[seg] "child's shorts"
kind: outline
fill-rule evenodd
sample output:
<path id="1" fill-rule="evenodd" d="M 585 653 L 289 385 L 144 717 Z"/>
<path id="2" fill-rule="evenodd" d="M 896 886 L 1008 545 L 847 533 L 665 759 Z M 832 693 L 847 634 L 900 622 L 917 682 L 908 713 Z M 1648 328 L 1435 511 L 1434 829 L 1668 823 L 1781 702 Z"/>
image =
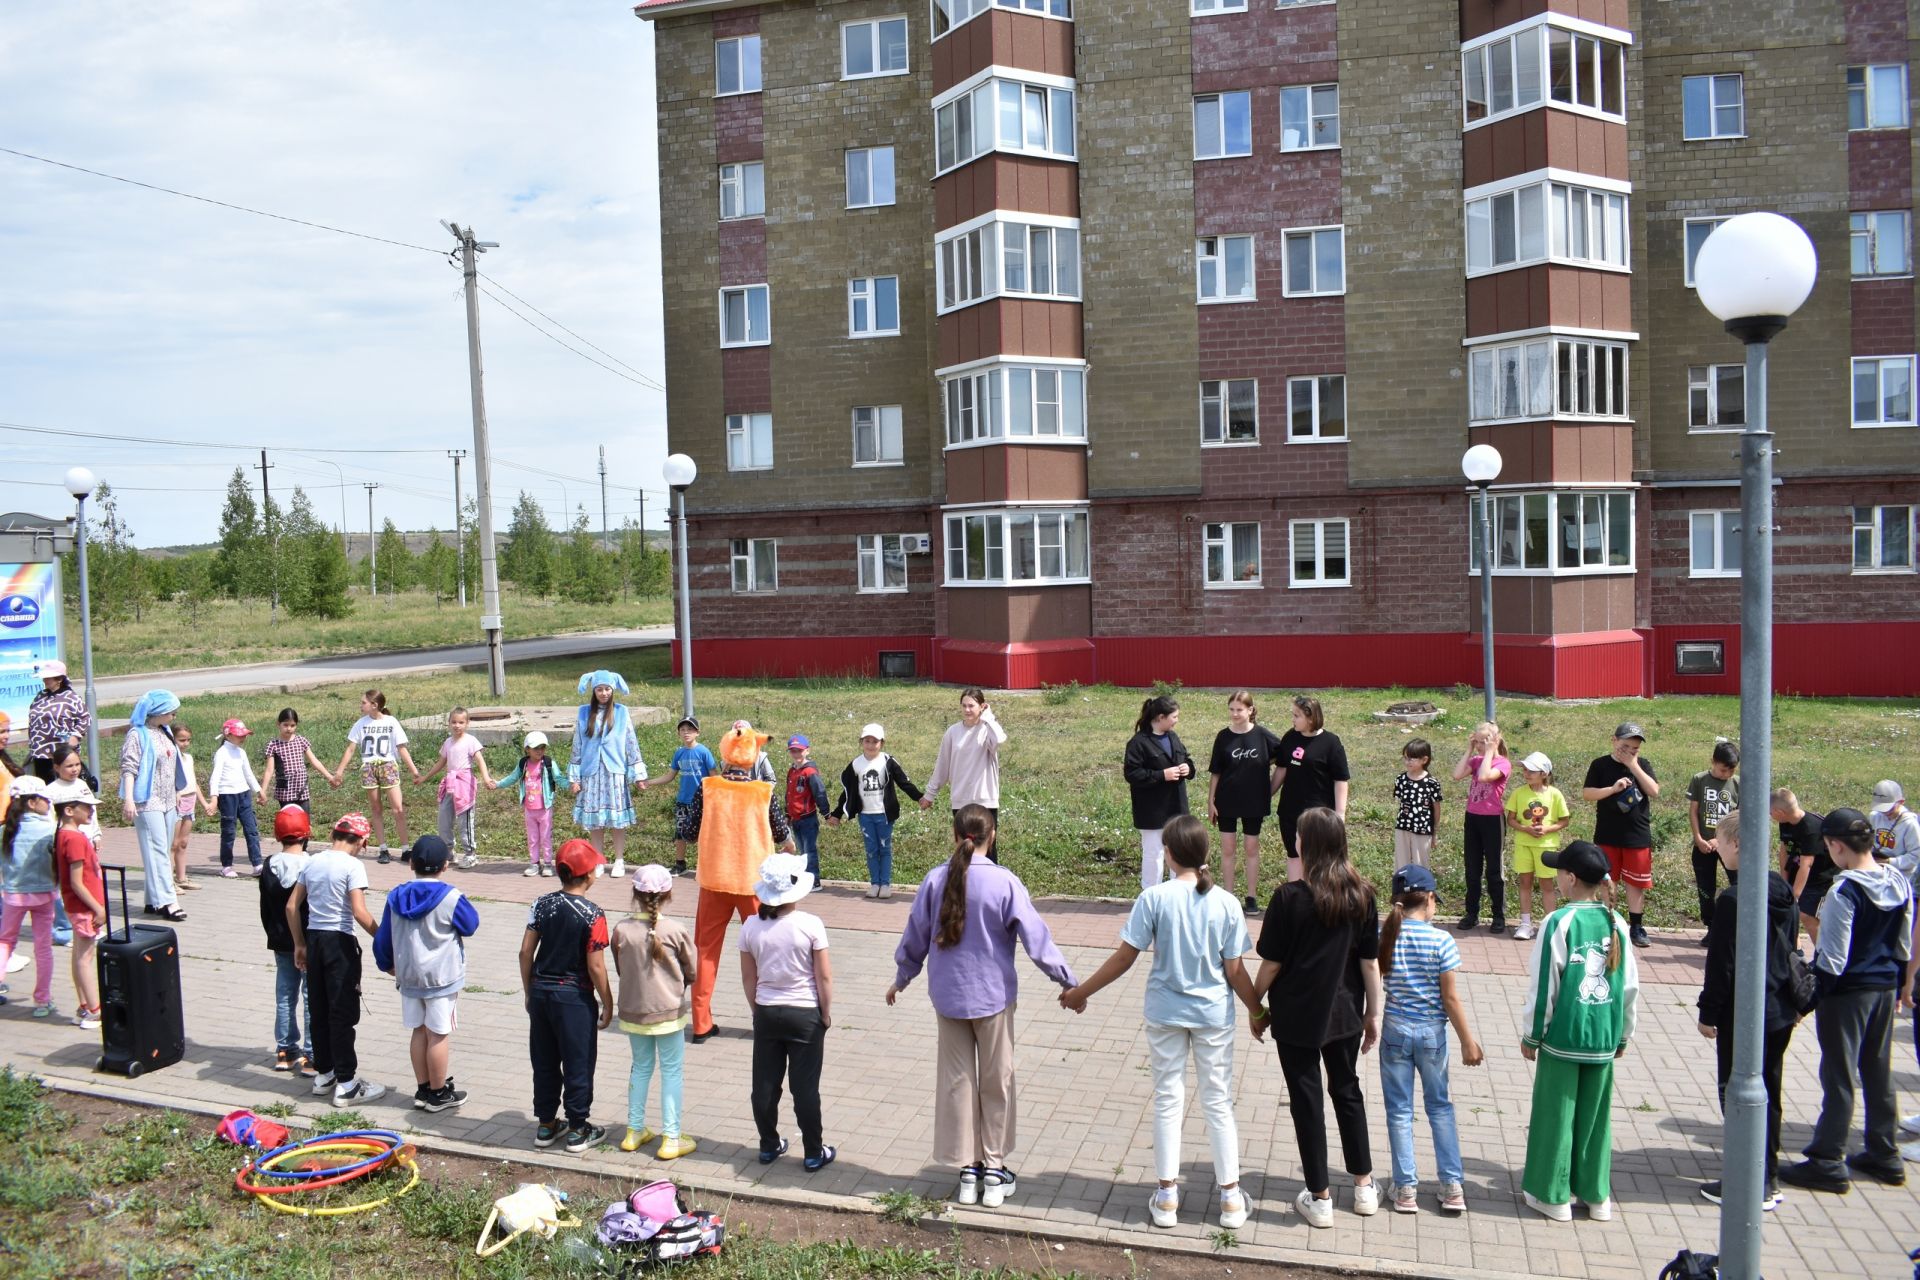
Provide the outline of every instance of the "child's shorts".
<path id="1" fill-rule="evenodd" d="M 1557 844 L 1536 847 L 1515 839 L 1510 857 L 1512 871 L 1517 875 L 1528 874 L 1551 880 L 1555 872 L 1540 862 L 1540 854 L 1557 849 Z M 1651 883 L 1649 862 L 1649 883 Z"/>
<path id="2" fill-rule="evenodd" d="M 1221 812 L 1216 825 L 1221 833 L 1231 833 L 1242 831 L 1249 836 L 1258 836 L 1261 832 L 1266 816 L 1264 812 L 1247 815 L 1233 814 Z"/>
<path id="3" fill-rule="evenodd" d="M 362 764 L 362 786 L 367 789 L 377 789 L 400 786 L 400 778 L 397 763 L 393 761 L 373 761 Z"/>
<path id="4" fill-rule="evenodd" d="M 97 938 L 101 931 L 95 917 L 92 913 L 79 913 L 69 912 L 69 919 L 72 930 L 76 935 L 90 939 Z"/>
<path id="5" fill-rule="evenodd" d="M 681 841 L 693 841 L 698 837 L 694 826 L 696 806 L 691 803 L 680 803 L 676 802 L 674 806 L 673 821 L 674 839 Z"/>
<path id="6" fill-rule="evenodd" d="M 1599 845 L 1609 860 L 1611 874 L 1615 882 L 1643 889 L 1650 889 L 1653 883 L 1651 848 L 1630 848 L 1607 845 Z"/>
<path id="7" fill-rule="evenodd" d="M 401 1004 L 403 1027 L 409 1030 L 423 1026 L 435 1035 L 449 1035 L 457 1028 L 457 994 L 425 999 L 401 996 Z"/>

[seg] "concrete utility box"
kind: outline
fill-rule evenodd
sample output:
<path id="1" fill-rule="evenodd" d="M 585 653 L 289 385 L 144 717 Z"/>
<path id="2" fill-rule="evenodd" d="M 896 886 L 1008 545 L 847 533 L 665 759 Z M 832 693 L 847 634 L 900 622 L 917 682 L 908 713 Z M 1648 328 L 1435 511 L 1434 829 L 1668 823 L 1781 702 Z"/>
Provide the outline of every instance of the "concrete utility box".
<path id="1" fill-rule="evenodd" d="M 10 745 L 25 743 L 27 706 L 43 686 L 33 672 L 36 663 L 61 658 L 63 651 L 63 585 L 59 557 L 73 547 L 73 520 L 13 512 L 0 515 L 0 711 L 9 719 L 12 731 L 4 736 Z"/>

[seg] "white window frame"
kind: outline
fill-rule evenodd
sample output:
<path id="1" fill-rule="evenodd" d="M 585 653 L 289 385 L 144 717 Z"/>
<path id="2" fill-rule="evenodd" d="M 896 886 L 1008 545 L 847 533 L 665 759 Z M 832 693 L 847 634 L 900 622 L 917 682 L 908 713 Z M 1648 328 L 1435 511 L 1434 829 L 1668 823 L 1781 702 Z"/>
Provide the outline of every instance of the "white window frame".
<path id="1" fill-rule="evenodd" d="M 1297 8 L 1314 7 L 1336 3 L 1336 0 L 1276 0 L 1275 8 L 1281 10 Z"/>
<path id="2" fill-rule="evenodd" d="M 870 405 L 853 407 L 851 414 L 853 467 L 858 468 L 899 467 L 904 465 L 902 405 Z M 861 458 L 862 414 L 868 415 L 867 423 L 872 439 L 874 457 Z M 891 430 L 891 453 L 889 453 L 889 426 Z"/>
<path id="3" fill-rule="evenodd" d="M 1263 563 L 1261 551 L 1261 524 L 1257 521 L 1238 522 L 1208 522 L 1203 527 L 1203 581 L 1205 590 L 1257 590 L 1263 587 Z M 1231 567 L 1239 561 L 1235 551 L 1245 550 L 1243 540 L 1251 537 L 1253 578 L 1235 578 L 1231 576 Z M 1215 552 L 1220 557 L 1221 576 L 1215 576 Z"/>
<path id="4" fill-rule="evenodd" d="M 1204 306 L 1257 301 L 1258 249 L 1255 235 L 1237 233 L 1197 237 L 1195 243 L 1196 285 L 1196 301 Z M 1240 293 L 1226 293 L 1229 259 L 1233 248 L 1244 243 L 1246 263 L 1245 291 Z M 1211 293 L 1206 290 L 1210 274 L 1217 289 Z"/>
<path id="5" fill-rule="evenodd" d="M 1850 562 L 1852 574 L 1859 575 L 1910 574 L 1916 572 L 1915 523 L 1916 506 L 1909 504 L 1881 504 L 1872 506 L 1854 506 L 1851 513 Z M 1907 558 L 1905 564 L 1882 564 L 1885 550 L 1883 543 L 1889 512 L 1906 512 L 1907 536 Z M 1861 538 L 1864 533 L 1867 538 L 1868 564 L 1861 564 Z M 1862 521 L 1862 513 L 1868 513 L 1866 521 Z"/>
<path id="6" fill-rule="evenodd" d="M 1549 168 L 1474 187 L 1465 192 L 1466 276 L 1471 278 L 1550 262 L 1625 273 L 1631 270 L 1631 208 L 1629 184 Z M 1502 216 L 1511 240 L 1511 257 L 1500 258 Z"/>
<path id="7" fill-rule="evenodd" d="M 1712 141 L 1745 139 L 1748 135 L 1746 124 L 1746 104 L 1743 72 L 1715 72 L 1682 77 L 1682 141 Z M 1705 82 L 1707 99 L 1707 133 L 1690 133 L 1686 118 L 1686 103 L 1689 86 Z M 1722 132 L 1719 120 L 1720 113 L 1736 104 L 1722 100 L 1722 91 L 1729 80 L 1737 86 L 1739 115 L 1738 131 Z"/>
<path id="8" fill-rule="evenodd" d="M 1554 338 L 1548 334 L 1523 340 L 1482 343 L 1468 349 L 1469 422 L 1479 424 L 1549 419 L 1554 415 L 1557 394 Z M 1504 393 L 1511 389 L 1517 399 L 1509 404 Z M 1488 399 L 1483 411 L 1482 386 Z M 1505 376 L 1511 363 L 1512 380 Z"/>
<path id="9" fill-rule="evenodd" d="M 1629 32 L 1557 13 L 1545 13 L 1528 18 L 1464 43 L 1461 51 L 1462 119 L 1465 132 L 1533 110 L 1549 108 L 1621 123 L 1625 118 L 1625 61 L 1635 37 Z M 1568 45 L 1569 64 L 1575 71 L 1567 98 L 1554 97 L 1553 68 L 1554 45 L 1563 42 Z M 1594 106 L 1578 101 L 1584 78 L 1578 74 L 1576 56 L 1584 56 L 1594 84 Z M 1504 70 L 1507 104 L 1496 109 L 1494 90 L 1496 75 Z M 1612 94 L 1600 80 L 1608 68 L 1608 56 L 1612 58 Z M 1604 109 L 1609 99 L 1618 104 L 1619 110 Z M 1613 46 L 1612 55 L 1601 46 Z M 1478 102 L 1481 114 L 1473 114 Z"/>
<path id="10" fill-rule="evenodd" d="M 772 413 L 731 413 L 724 419 L 728 470 L 732 472 L 765 471 L 774 467 L 773 424 Z M 764 454 L 759 453 L 764 444 Z"/>
<path id="11" fill-rule="evenodd" d="M 943 431 L 947 450 L 1008 442 L 1086 447 L 1087 440 L 1087 371 L 1084 361 L 1000 356 L 939 371 Z M 1046 407 L 1053 406 L 1054 431 L 1042 431 Z M 1056 398 L 1048 401 L 1043 394 L 1050 379 Z"/>
<path id="12" fill-rule="evenodd" d="M 1322 297 L 1343 296 L 1346 292 L 1344 224 L 1285 228 L 1282 233 L 1282 293 L 1283 297 Z M 1317 238 L 1326 233 L 1338 234 L 1341 253 L 1340 283 L 1338 288 L 1329 289 L 1319 288 Z M 1310 258 L 1314 265 L 1312 287 L 1300 288 L 1291 268 L 1291 244 L 1300 237 L 1307 237 L 1314 246 Z"/>
<path id="13" fill-rule="evenodd" d="M 1337 82 L 1284 86 L 1280 91 L 1280 150 L 1284 153 L 1340 149 L 1340 129 L 1339 86 Z M 1296 104 L 1304 103 L 1305 141 L 1297 145 L 1289 145 L 1287 124 L 1290 95 Z M 1325 92 L 1330 92 L 1334 100 L 1331 116 L 1315 106 Z M 1331 141 L 1323 141 L 1325 123 L 1331 119 Z"/>
<path id="14" fill-rule="evenodd" d="M 1231 13 L 1245 13 L 1248 7 L 1247 0 L 1191 0 L 1190 17 L 1200 17 Z"/>
<path id="15" fill-rule="evenodd" d="M 738 96 L 762 91 L 763 73 L 761 58 L 761 36 L 756 33 L 715 39 L 715 97 Z M 730 90 L 723 88 L 722 70 L 725 58 L 730 54 L 735 62 L 734 74 L 741 87 Z M 747 84 L 747 50 L 751 49 L 752 83 Z"/>
<path id="16" fill-rule="evenodd" d="M 1915 406 L 1916 396 L 1915 377 L 1920 371 L 1916 366 L 1915 354 L 1852 357 L 1850 369 L 1849 392 L 1851 426 L 1857 429 L 1908 428 L 1916 425 Z M 1907 377 L 1908 412 L 1903 419 L 1889 419 L 1884 416 L 1888 397 L 1887 380 L 1889 366 L 1904 365 Z M 1859 419 L 1856 387 L 1864 366 L 1871 366 L 1877 389 L 1876 406 L 1877 418 Z"/>
<path id="17" fill-rule="evenodd" d="M 936 313 L 944 314 L 1001 296 L 1076 302 L 1082 299 L 1079 219 L 1040 214 L 1012 213 L 996 210 L 936 234 Z M 1047 245 L 1049 291 L 1032 290 L 1036 241 Z M 1070 246 L 1066 258 L 1071 270 L 1063 266 L 1061 246 Z M 1022 288 L 1008 284 L 1017 269 Z M 1017 241 L 1017 252 L 1008 248 L 1009 241 Z"/>
<path id="18" fill-rule="evenodd" d="M 911 36 L 909 23 L 904 13 L 844 22 L 840 24 L 841 80 L 846 81 L 905 75 L 910 74 L 910 52 Z M 863 72 L 854 72 L 849 69 L 847 59 L 847 42 L 852 28 L 867 27 L 867 48 L 874 70 Z M 882 51 L 885 47 L 881 37 L 882 25 L 898 22 L 902 31 L 901 47 L 902 64 L 898 67 L 882 67 Z"/>
<path id="19" fill-rule="evenodd" d="M 848 281 L 847 292 L 848 337 L 858 339 L 898 336 L 902 331 L 901 302 L 898 276 L 855 277 Z M 881 299 L 885 282 L 891 282 L 893 300 L 894 322 L 891 328 L 881 327 Z M 859 319 L 863 303 L 867 314 L 868 326 L 860 328 Z"/>
<path id="20" fill-rule="evenodd" d="M 907 558 L 901 534 L 863 534 L 856 537 L 857 594 L 904 594 L 908 592 Z M 898 563 L 901 579 L 896 586 L 886 582 L 886 569 L 889 563 Z"/>
<path id="21" fill-rule="evenodd" d="M 1689 578 L 1738 578 L 1741 572 L 1738 563 L 1728 565 L 1726 551 L 1730 545 L 1735 551 L 1734 560 L 1738 560 L 1740 509 L 1717 509 L 1689 511 L 1688 544 Z M 1695 553 L 1698 530 L 1704 524 L 1710 524 L 1712 531 L 1712 562 L 1702 566 Z"/>
<path id="22" fill-rule="evenodd" d="M 888 207 L 897 202 L 897 170 L 895 166 L 895 148 L 890 144 L 869 147 L 849 148 L 844 153 L 846 209 L 856 209 Z M 879 152 L 887 152 L 887 199 L 855 202 L 853 187 L 855 157 L 859 157 L 865 172 L 867 192 L 870 198 L 875 194 L 874 157 Z"/>
<path id="23" fill-rule="evenodd" d="M 1494 576 L 1570 577 L 1633 573 L 1637 556 L 1634 489 L 1630 486 L 1588 487 L 1583 488 L 1494 490 L 1492 521 L 1498 555 Z M 1480 517 L 1477 493 L 1469 501 L 1469 577 L 1480 572 Z M 1571 563 L 1561 563 L 1563 510 L 1569 503 L 1579 552 Z M 1530 549 L 1525 543 L 1530 524 L 1544 516 L 1543 544 Z M 1612 563 L 1615 530 L 1624 535 L 1624 563 Z M 1587 528 L 1597 529 L 1596 539 L 1588 539 Z"/>
<path id="24" fill-rule="evenodd" d="M 736 594 L 762 594 L 778 592 L 778 538 L 736 538 L 730 540 L 731 591 Z M 765 548 L 766 559 L 771 572 L 771 581 L 762 582 L 759 561 L 759 550 Z"/>
<path id="25" fill-rule="evenodd" d="M 1350 408 L 1346 375 L 1342 373 L 1296 376 L 1287 378 L 1287 412 L 1286 443 L 1305 445 L 1331 443 L 1346 443 L 1350 438 Z M 1328 434 L 1323 416 L 1323 405 L 1331 383 L 1339 384 L 1341 404 L 1340 434 Z M 1304 435 L 1294 432 L 1296 388 L 1306 390 L 1309 397 L 1309 411 L 1311 418 L 1311 430 Z"/>
<path id="26" fill-rule="evenodd" d="M 1553 370 L 1555 375 L 1556 405 L 1554 416 L 1559 419 L 1628 420 L 1629 354 L 1626 344 L 1603 339 L 1557 337 L 1555 341 Z M 1580 394 L 1584 386 L 1592 393 L 1584 397 Z"/>
<path id="27" fill-rule="evenodd" d="M 945 587 L 1000 587 L 1023 584 L 1072 585 L 1089 583 L 1091 554 L 1090 515 L 1087 507 L 1049 503 L 1011 503 L 986 506 L 947 507 L 943 513 Z M 1033 525 L 1033 574 L 1022 574 L 1018 563 L 1020 526 L 1030 520 Z M 980 531 L 981 558 L 975 575 L 969 531 L 976 526 Z M 1058 572 L 1047 573 L 1050 556 Z"/>
<path id="28" fill-rule="evenodd" d="M 1912 276 L 1911 233 L 1911 210 L 1861 210 L 1849 214 L 1851 278 L 1855 280 L 1900 278 Z M 1896 245 L 1900 256 L 1897 263 L 1884 264 L 1886 246 Z M 1864 243 L 1864 257 L 1867 269 L 1863 272 L 1856 269 L 1859 250 Z M 1886 229 L 1890 223 L 1896 229 L 1890 237 Z"/>
<path id="29" fill-rule="evenodd" d="M 1353 548 L 1350 519 L 1344 517 L 1330 518 L 1297 519 L 1289 521 L 1288 574 L 1288 589 L 1350 588 L 1352 581 Z M 1345 573 L 1339 578 L 1329 577 L 1327 570 L 1327 530 L 1338 525 L 1342 533 Z M 1295 550 L 1304 529 L 1311 529 L 1314 540 L 1314 557 L 1315 577 L 1303 578 L 1298 575 L 1298 558 Z"/>
<path id="30" fill-rule="evenodd" d="M 764 161 L 744 161 L 719 166 L 720 221 L 726 221 L 764 218 L 765 210 Z M 750 194 L 757 192 L 759 208 L 749 210 Z M 729 193 L 731 193 L 735 211 L 728 213 Z"/>
<path id="31" fill-rule="evenodd" d="M 1687 412 L 1689 434 L 1720 434 L 1739 433 L 1745 429 L 1745 365 L 1738 363 L 1724 363 L 1688 367 L 1687 376 L 1688 385 Z M 1742 388 L 1741 419 L 1738 423 L 1722 423 L 1720 405 L 1721 373 L 1725 370 L 1737 371 Z M 1706 420 L 1703 424 L 1695 422 L 1693 408 L 1696 393 L 1703 395 Z"/>
<path id="32" fill-rule="evenodd" d="M 986 68 L 933 98 L 936 176 L 949 172 L 995 151 L 1070 161 L 1077 160 L 1078 89 L 1072 78 L 996 65 Z M 1009 140 L 1001 132 L 1009 105 L 1017 122 L 1017 138 Z M 943 137 L 943 114 L 948 120 Z"/>
<path id="33" fill-rule="evenodd" d="M 1909 127 L 1909 80 L 1906 64 L 1868 64 L 1849 66 L 1846 72 L 1849 118 L 1849 131 L 1903 130 Z M 1877 88 L 1886 73 L 1897 79 L 1897 88 Z M 1860 108 L 1860 123 L 1854 124 L 1854 106 L 1857 98 Z"/>
<path id="34" fill-rule="evenodd" d="M 769 286 L 763 282 L 721 288 L 718 292 L 719 300 L 720 344 L 722 348 L 765 346 L 771 344 L 771 310 Z M 729 295 L 740 295 L 744 300 L 745 336 L 734 342 L 727 339 L 726 313 Z M 752 296 L 756 290 L 761 296 L 766 332 L 756 338 L 752 326 Z"/>
<path id="35" fill-rule="evenodd" d="M 1240 448 L 1259 445 L 1260 441 L 1258 380 L 1254 378 L 1202 380 L 1199 385 L 1201 443 L 1203 448 Z M 1252 400 L 1252 435 L 1238 438 L 1232 435 L 1233 410 L 1235 387 L 1244 386 Z M 1208 435 L 1208 416 L 1210 405 L 1218 415 L 1218 439 L 1210 439 Z"/>
<path id="36" fill-rule="evenodd" d="M 1714 229 L 1728 221 L 1735 215 L 1727 214 L 1686 218 L 1683 223 L 1682 251 L 1683 271 L 1683 281 L 1686 288 L 1695 289 L 1694 267 L 1698 251 L 1690 248 L 1692 229 L 1697 226 L 1707 226 L 1707 235 L 1701 238 L 1702 247 Z"/>
<path id="37" fill-rule="evenodd" d="M 951 13 L 942 10 L 940 0 L 930 0 L 930 32 L 932 41 L 939 40 L 995 7 L 1003 8 L 1051 20 L 1069 22 L 1073 21 L 1072 0 L 954 0 Z"/>
<path id="38" fill-rule="evenodd" d="M 1195 160 L 1223 159 L 1252 156 L 1253 147 L 1253 121 L 1251 92 L 1247 90 L 1230 90 L 1221 92 L 1193 95 L 1193 156 Z M 1228 150 L 1227 112 L 1230 99 L 1238 99 L 1247 122 L 1247 150 Z M 1202 151 L 1200 122 L 1203 111 L 1211 111 L 1215 121 L 1215 130 L 1220 142 L 1220 151 Z"/>

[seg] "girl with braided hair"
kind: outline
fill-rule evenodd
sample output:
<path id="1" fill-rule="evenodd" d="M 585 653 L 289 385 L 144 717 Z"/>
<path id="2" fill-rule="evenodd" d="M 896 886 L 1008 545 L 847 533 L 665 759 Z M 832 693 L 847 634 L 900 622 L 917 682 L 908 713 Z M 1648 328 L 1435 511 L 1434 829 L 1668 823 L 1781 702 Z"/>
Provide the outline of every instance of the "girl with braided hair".
<path id="1" fill-rule="evenodd" d="M 662 914 L 672 892 L 673 876 L 663 865 L 649 864 L 638 869 L 633 876 L 632 915 L 615 927 L 611 945 L 619 980 L 618 1013 L 620 1030 L 627 1034 L 632 1050 L 629 1096 L 629 1126 L 619 1149 L 632 1152 L 659 1135 L 658 1159 L 671 1160 L 695 1151 L 696 1143 L 682 1134 L 680 1126 L 684 1031 L 690 1020 L 691 992 L 696 972 L 695 943 L 684 926 Z M 647 1097 L 657 1062 L 660 1078 L 661 1129 L 658 1134 L 646 1126 Z"/>

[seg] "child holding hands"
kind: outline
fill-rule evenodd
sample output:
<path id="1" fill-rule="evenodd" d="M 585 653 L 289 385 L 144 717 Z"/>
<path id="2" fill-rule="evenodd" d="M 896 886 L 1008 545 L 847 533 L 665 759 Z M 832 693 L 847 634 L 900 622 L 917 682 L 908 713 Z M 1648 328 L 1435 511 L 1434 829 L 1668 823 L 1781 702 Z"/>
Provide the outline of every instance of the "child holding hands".
<path id="1" fill-rule="evenodd" d="M 264 751 L 266 762 L 261 781 L 262 800 L 271 791 L 275 813 L 290 804 L 296 805 L 311 815 L 312 807 L 308 768 L 318 773 L 334 788 L 340 785 L 341 777 L 329 771 L 313 751 L 307 739 L 298 732 L 299 718 L 295 710 L 289 707 L 281 710 L 277 720 L 277 737 L 267 744 Z"/>
<path id="2" fill-rule="evenodd" d="M 438 792 L 438 836 L 451 849 L 457 844 L 461 852 L 456 864 L 463 870 L 477 866 L 477 841 L 474 824 L 478 793 L 475 777 L 477 771 L 479 783 L 491 789 L 493 785 L 483 756 L 484 744 L 468 731 L 471 716 L 465 707 L 455 707 L 448 714 L 448 735 L 439 748 L 439 760 L 430 771 L 417 776 L 416 781 L 430 781 L 445 771 Z"/>
<path id="3" fill-rule="evenodd" d="M 517 785 L 527 835 L 529 864 L 522 875 L 529 877 L 553 875 L 554 857 L 552 839 L 552 820 L 554 800 L 561 780 L 559 770 L 550 757 L 547 735 L 539 731 L 531 731 L 524 738 L 524 753 L 509 774 L 490 785 L 495 789 Z"/>

